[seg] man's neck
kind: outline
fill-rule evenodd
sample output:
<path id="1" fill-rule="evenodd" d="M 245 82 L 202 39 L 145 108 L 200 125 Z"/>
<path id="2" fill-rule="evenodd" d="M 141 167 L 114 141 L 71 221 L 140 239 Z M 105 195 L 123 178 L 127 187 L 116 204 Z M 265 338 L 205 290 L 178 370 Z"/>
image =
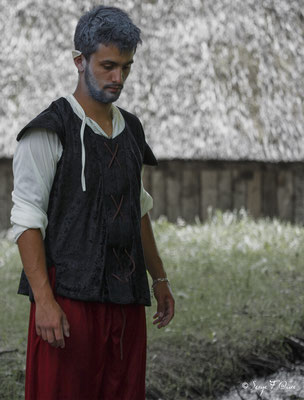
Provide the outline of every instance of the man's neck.
<path id="1" fill-rule="evenodd" d="M 76 99 L 83 109 L 86 115 L 98 123 L 102 122 L 106 122 L 112 119 L 112 103 L 101 103 L 95 100 L 90 96 L 77 88 L 73 94 Z"/>
<path id="2" fill-rule="evenodd" d="M 85 112 L 86 116 L 90 118 L 98 124 L 109 137 L 111 137 L 113 133 L 112 120 L 112 103 L 101 103 L 94 100 L 93 98 L 83 91 L 78 89 L 78 86 L 73 94 L 75 98 L 81 106 Z"/>

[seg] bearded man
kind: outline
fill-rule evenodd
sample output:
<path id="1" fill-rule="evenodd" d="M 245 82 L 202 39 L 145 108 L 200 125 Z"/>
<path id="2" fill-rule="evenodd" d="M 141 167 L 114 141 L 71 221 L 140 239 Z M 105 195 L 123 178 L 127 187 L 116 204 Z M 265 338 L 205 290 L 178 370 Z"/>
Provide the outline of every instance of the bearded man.
<path id="1" fill-rule="evenodd" d="M 149 215 L 153 200 L 143 187 L 142 180 L 143 164 L 157 165 L 157 161 L 145 138 L 142 126 L 138 117 L 112 104 L 118 99 L 130 72 L 137 46 L 141 42 L 140 31 L 125 12 L 115 7 L 98 6 L 81 17 L 75 30 L 73 58 L 80 77 L 74 93 L 58 99 L 25 126 L 17 136 L 18 144 L 13 163 L 14 175 L 13 207 L 11 217 L 15 239 L 18 245 L 23 265 L 18 293 L 29 295 L 31 302 L 26 371 L 25 400 L 145 400 L 146 339 L 145 306 L 151 305 L 146 269 L 151 274 L 157 307 L 153 323 L 160 328 L 166 326 L 174 316 L 174 301 L 165 270 L 156 246 Z"/>

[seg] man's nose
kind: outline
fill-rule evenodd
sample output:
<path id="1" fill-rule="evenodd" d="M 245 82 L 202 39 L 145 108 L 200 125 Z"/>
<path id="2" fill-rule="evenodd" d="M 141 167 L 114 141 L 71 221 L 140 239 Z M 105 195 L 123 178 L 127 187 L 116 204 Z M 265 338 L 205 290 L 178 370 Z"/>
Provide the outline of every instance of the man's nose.
<path id="1" fill-rule="evenodd" d="M 122 68 L 115 68 L 112 74 L 112 82 L 115 83 L 122 84 L 124 79 L 123 76 L 123 72 Z"/>

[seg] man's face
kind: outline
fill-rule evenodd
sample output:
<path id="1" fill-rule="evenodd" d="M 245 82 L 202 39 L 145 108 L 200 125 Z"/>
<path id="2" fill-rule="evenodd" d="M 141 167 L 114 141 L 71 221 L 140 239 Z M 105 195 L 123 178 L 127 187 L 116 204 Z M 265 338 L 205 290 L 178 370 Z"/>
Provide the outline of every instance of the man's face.
<path id="1" fill-rule="evenodd" d="M 119 97 L 125 81 L 130 73 L 131 65 L 133 62 L 134 51 L 121 53 L 119 49 L 114 45 L 109 45 L 107 46 L 100 44 L 96 52 L 91 55 L 89 62 L 87 62 L 84 71 L 84 78 L 90 96 L 95 100 L 102 103 L 111 103 L 117 100 Z"/>

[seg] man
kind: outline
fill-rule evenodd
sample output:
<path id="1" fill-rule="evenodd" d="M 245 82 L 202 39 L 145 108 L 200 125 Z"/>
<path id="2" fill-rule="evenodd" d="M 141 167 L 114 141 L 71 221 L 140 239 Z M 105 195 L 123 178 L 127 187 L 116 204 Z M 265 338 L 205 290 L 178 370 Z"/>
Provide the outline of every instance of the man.
<path id="1" fill-rule="evenodd" d="M 24 268 L 18 293 L 30 295 L 31 303 L 26 372 L 26 400 L 141 400 L 145 398 L 146 335 L 145 306 L 151 305 L 146 268 L 153 279 L 153 288 L 158 307 L 153 322 L 160 328 L 166 326 L 174 316 L 174 301 L 163 265 L 156 246 L 148 212 L 152 205 L 152 199 L 142 186 L 141 174 L 143 164 L 156 165 L 157 161 L 145 138 L 141 124 L 137 117 L 113 105 L 118 98 L 130 71 L 137 45 L 141 42 L 140 31 L 132 22 L 126 13 L 118 8 L 99 6 L 82 16 L 76 28 L 74 40 L 75 45 L 74 62 L 79 74 L 78 84 L 74 94 L 58 99 L 21 130 L 17 138 L 19 142 L 14 158 L 14 177 L 13 206 L 11 219 Z"/>

